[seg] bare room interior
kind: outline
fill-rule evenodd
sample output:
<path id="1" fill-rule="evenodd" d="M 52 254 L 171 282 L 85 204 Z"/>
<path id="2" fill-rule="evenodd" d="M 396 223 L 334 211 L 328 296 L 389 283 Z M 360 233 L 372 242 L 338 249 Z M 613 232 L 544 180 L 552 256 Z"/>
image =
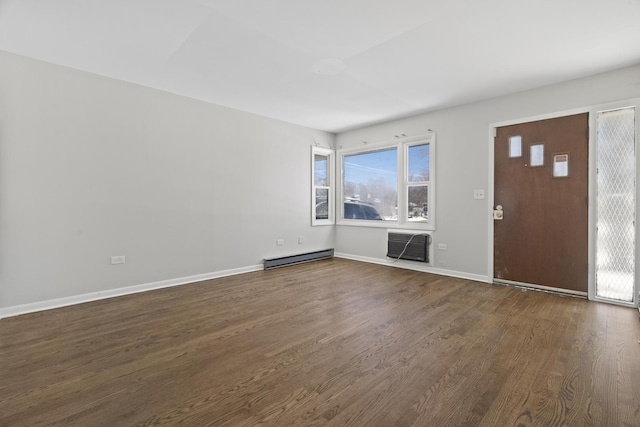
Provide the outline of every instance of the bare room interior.
<path id="1" fill-rule="evenodd" d="M 508 1 L 217 0 L 149 1 L 0 0 L 0 426 L 123 426 L 144 425 L 243 426 L 640 426 L 640 330 L 636 230 L 638 158 L 636 151 L 640 113 L 640 0 Z"/>

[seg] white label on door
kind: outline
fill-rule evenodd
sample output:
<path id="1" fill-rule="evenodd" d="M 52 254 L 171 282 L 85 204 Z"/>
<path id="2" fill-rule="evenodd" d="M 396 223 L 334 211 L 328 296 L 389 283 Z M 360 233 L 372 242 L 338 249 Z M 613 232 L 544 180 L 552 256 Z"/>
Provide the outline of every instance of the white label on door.
<path id="1" fill-rule="evenodd" d="M 569 154 L 560 154 L 554 155 L 553 176 L 556 177 L 568 177 L 569 171 L 568 173 L 569 163 Z"/>

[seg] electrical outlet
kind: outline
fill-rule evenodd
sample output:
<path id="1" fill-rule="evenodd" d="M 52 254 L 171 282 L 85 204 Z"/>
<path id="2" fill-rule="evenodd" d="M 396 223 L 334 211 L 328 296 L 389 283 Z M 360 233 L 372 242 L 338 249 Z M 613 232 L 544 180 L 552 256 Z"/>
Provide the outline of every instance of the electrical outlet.
<path id="1" fill-rule="evenodd" d="M 277 239 L 276 244 L 276 245 L 280 246 L 284 245 L 284 239 Z"/>
<path id="2" fill-rule="evenodd" d="M 478 200 L 482 200 L 485 199 L 485 194 L 483 189 L 475 189 L 474 192 L 474 199 Z"/>
<path id="3" fill-rule="evenodd" d="M 445 267 L 446 265 L 446 261 L 444 260 L 439 260 L 438 263 L 440 267 Z"/>
<path id="4" fill-rule="evenodd" d="M 441 250 L 446 251 L 448 248 L 447 244 L 441 243 L 438 244 L 438 249 Z"/>
<path id="5" fill-rule="evenodd" d="M 114 265 L 121 264 L 125 264 L 126 259 L 124 255 L 122 256 L 112 256 L 111 259 L 111 264 Z"/>

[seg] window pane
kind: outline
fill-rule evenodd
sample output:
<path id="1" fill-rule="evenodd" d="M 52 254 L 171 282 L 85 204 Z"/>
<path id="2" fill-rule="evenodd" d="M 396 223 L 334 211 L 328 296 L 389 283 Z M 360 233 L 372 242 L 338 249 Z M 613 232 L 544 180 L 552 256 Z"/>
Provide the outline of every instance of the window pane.
<path id="1" fill-rule="evenodd" d="M 321 189 L 316 189 L 315 208 L 315 218 L 318 220 L 325 219 L 329 219 L 328 210 L 328 202 L 329 188 L 323 188 Z"/>
<path id="2" fill-rule="evenodd" d="M 544 166 L 544 144 L 538 144 L 530 146 L 530 167 Z"/>
<path id="3" fill-rule="evenodd" d="M 343 160 L 344 182 L 343 186 L 344 202 L 344 219 L 397 220 L 397 148 L 390 149 L 344 156 Z M 362 208 L 369 205 L 369 208 Z"/>
<path id="4" fill-rule="evenodd" d="M 512 158 L 521 157 L 522 155 L 522 140 L 521 136 L 513 136 L 509 138 L 509 157 Z"/>
<path id="5" fill-rule="evenodd" d="M 430 158 L 430 144 L 423 144 L 421 145 L 416 145 L 408 147 L 408 165 L 407 178 L 408 182 L 422 182 L 430 180 L 430 172 L 429 168 Z"/>
<path id="6" fill-rule="evenodd" d="M 597 118 L 596 158 L 597 162 L 597 204 L 596 259 L 596 296 L 622 301 L 633 302 L 635 281 L 636 211 L 636 194 L 635 111 L 634 107 L 618 110 L 599 112 Z"/>
<path id="7" fill-rule="evenodd" d="M 328 156 L 316 154 L 314 156 L 314 185 L 321 186 L 329 186 L 328 177 Z"/>
<path id="8" fill-rule="evenodd" d="M 419 186 L 410 186 L 408 189 L 408 221 L 416 222 L 428 220 L 428 185 L 421 185 Z"/>

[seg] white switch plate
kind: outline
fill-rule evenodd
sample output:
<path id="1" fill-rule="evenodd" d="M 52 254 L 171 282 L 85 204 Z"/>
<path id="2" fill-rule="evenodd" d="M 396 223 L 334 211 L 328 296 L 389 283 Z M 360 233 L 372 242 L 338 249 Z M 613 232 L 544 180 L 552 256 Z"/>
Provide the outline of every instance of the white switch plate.
<path id="1" fill-rule="evenodd" d="M 483 189 L 475 189 L 474 192 L 474 199 L 478 200 L 482 200 L 485 199 L 485 194 Z"/>
<path id="2" fill-rule="evenodd" d="M 125 264 L 126 259 L 125 256 L 112 256 L 111 259 L 111 263 L 112 265 L 121 264 Z"/>
<path id="3" fill-rule="evenodd" d="M 438 245 L 438 249 L 441 250 L 447 250 L 447 244 L 439 243 Z"/>

